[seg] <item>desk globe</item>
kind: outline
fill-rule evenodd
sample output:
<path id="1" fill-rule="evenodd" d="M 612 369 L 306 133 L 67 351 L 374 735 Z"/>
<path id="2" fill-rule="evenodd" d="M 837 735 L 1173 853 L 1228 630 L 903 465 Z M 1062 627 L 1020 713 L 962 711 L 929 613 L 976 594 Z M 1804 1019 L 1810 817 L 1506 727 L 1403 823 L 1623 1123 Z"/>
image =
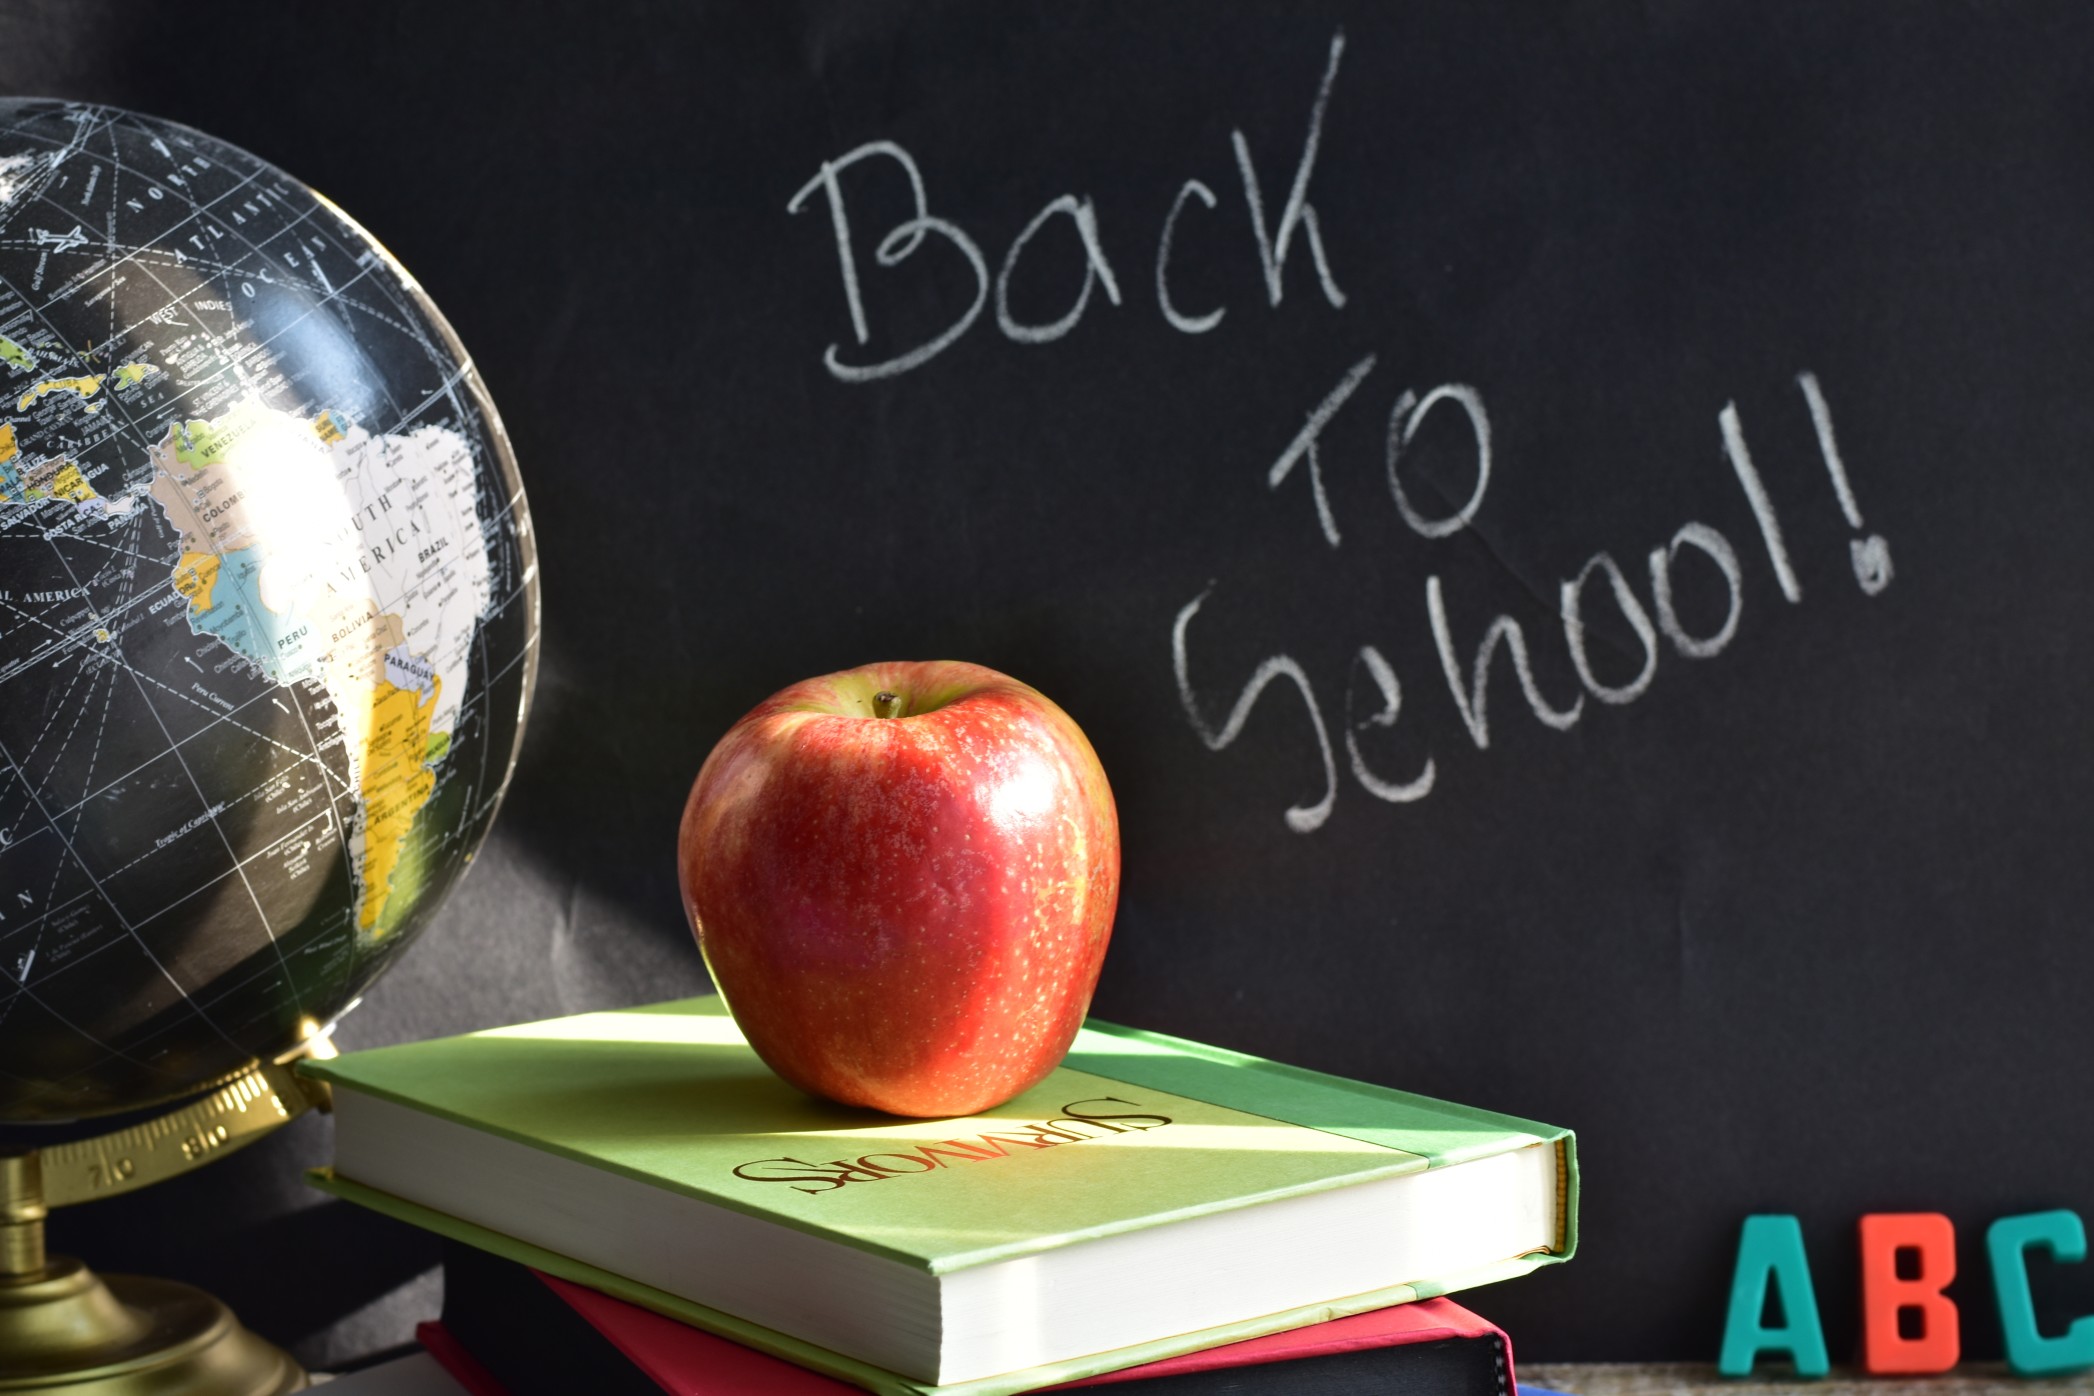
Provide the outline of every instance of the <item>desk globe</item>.
<path id="1" fill-rule="evenodd" d="M 128 1189 L 223 1151 L 308 1103 L 282 1062 L 315 1042 L 419 933 L 482 842 L 512 771 L 534 677 L 538 618 L 534 548 L 522 488 L 500 420 L 454 334 L 414 281 L 365 231 L 299 181 L 241 150 L 182 126 L 105 107 L 0 99 L 0 1125 L 66 1121 L 166 1107 L 176 1113 L 107 1137 L 0 1156 L 0 1391 L 293 1390 L 304 1375 L 197 1290 L 93 1273 L 42 1251 L 43 1206 Z"/>

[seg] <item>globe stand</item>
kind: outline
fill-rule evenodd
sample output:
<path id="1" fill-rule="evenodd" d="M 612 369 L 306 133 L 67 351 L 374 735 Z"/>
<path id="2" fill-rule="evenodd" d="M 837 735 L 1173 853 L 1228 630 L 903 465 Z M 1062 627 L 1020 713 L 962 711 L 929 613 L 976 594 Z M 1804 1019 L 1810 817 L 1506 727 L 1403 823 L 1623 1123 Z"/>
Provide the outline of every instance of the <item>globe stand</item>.
<path id="1" fill-rule="evenodd" d="M 327 1104 L 323 1086 L 301 1080 L 285 1065 L 264 1063 L 168 1116 L 110 1135 L 44 1150 L 0 1151 L 0 1396 L 273 1396 L 306 1388 L 307 1375 L 289 1355 L 245 1329 L 223 1302 L 194 1287 L 140 1276 L 99 1276 L 75 1258 L 46 1255 L 43 1229 L 48 1207 L 125 1192 L 176 1175 L 260 1137 L 308 1109 Z M 325 1038 L 314 1037 L 306 1054 L 333 1055 Z"/>

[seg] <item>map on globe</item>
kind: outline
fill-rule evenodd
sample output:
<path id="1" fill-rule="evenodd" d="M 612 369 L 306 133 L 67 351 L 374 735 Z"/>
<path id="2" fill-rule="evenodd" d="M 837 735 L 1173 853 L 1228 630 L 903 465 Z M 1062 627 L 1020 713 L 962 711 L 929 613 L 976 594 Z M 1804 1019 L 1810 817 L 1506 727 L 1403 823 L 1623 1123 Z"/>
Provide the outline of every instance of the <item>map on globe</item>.
<path id="1" fill-rule="evenodd" d="M 501 426 L 469 361 L 418 285 L 360 228 L 298 181 L 234 147 L 180 126 L 101 107 L 0 101 L 0 1120 L 68 1119 L 171 1100 L 333 1022 L 417 932 L 480 845 L 511 772 L 536 662 L 536 568 L 523 492 Z"/>

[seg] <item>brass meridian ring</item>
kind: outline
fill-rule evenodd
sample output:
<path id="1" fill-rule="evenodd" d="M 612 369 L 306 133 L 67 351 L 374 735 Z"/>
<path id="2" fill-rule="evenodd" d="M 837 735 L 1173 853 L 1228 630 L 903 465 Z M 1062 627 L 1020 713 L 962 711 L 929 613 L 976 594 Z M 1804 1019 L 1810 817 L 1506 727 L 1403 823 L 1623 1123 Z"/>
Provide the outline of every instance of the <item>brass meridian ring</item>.
<path id="1" fill-rule="evenodd" d="M 43 1205 L 57 1207 L 121 1194 L 177 1176 L 254 1141 L 304 1112 L 328 1104 L 323 1085 L 301 1079 L 290 1066 L 271 1062 L 254 1065 L 201 1098 L 163 1116 L 102 1136 L 40 1149 Z"/>

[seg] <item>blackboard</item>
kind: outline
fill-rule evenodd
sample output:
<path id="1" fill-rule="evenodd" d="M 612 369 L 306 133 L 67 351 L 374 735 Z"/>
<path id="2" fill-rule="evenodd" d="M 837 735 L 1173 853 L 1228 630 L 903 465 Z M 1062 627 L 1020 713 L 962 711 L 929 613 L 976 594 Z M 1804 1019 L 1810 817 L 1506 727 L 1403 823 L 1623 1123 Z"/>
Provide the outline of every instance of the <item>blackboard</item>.
<path id="1" fill-rule="evenodd" d="M 1981 1228 L 2000 1214 L 2094 1203 L 2080 1069 L 2094 1051 L 2090 745 L 2094 365 L 2094 32 L 2082 7 L 1072 5 L 18 8 L 3 17 L 0 90 L 107 101 L 188 122 L 253 150 L 328 192 L 412 267 L 473 351 L 514 436 L 540 534 L 545 665 L 521 767 L 492 844 L 439 925 L 340 1030 L 351 1047 L 697 990 L 705 982 L 677 903 L 670 847 L 689 777 L 732 718 L 785 682 L 873 658 L 966 657 L 1053 694 L 1088 729 L 1115 783 L 1124 827 L 1125 896 L 1095 1010 L 1104 1017 L 1577 1127 L 1587 1167 L 1584 1251 L 1572 1266 L 1473 1296 L 1531 1359 L 1712 1358 L 1739 1219 L 1768 1209 L 1802 1216 L 1836 1357 L 1855 1332 L 1855 1219 L 1866 1210 L 1945 1210 L 1959 1226 L 1967 1355 L 1996 1356 Z M 207 1284 L 316 1363 L 385 1347 L 434 1306 L 429 1242 L 304 1193 L 296 1172 L 328 1154 L 318 1120 L 182 1182 L 56 1219 L 59 1247 Z M 2037 1274 L 2050 1321 L 2094 1309 L 2094 1280 L 2066 1266 Z"/>

